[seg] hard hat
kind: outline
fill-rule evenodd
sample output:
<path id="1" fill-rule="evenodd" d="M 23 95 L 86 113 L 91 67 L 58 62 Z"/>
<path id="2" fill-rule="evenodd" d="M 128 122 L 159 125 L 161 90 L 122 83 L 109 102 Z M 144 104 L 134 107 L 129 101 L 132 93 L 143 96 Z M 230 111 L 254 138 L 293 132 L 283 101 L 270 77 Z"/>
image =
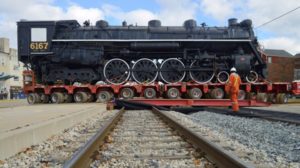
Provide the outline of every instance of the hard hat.
<path id="1" fill-rule="evenodd" d="M 230 70 L 230 72 L 236 72 L 236 68 L 234 67 L 233 66 Z"/>

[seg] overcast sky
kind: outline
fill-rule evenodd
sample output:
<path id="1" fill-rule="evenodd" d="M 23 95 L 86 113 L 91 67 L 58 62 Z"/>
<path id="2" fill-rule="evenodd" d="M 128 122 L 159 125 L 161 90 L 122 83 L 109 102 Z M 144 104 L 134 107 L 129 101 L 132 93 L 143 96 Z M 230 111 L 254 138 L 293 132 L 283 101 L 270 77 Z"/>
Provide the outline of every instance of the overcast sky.
<path id="1" fill-rule="evenodd" d="M 0 37 L 6 37 L 10 39 L 10 45 L 17 48 L 16 41 L 16 22 L 21 19 L 34 20 L 49 20 L 72 19 L 76 19 L 82 24 L 85 20 L 89 20 L 94 24 L 96 20 L 105 19 L 112 25 L 120 25 L 124 19 L 130 24 L 146 25 L 149 20 L 154 19 L 158 19 L 162 21 L 162 25 L 181 25 L 185 20 L 193 18 L 200 24 L 204 22 L 209 26 L 226 26 L 228 18 L 236 17 L 240 20 L 248 18 L 252 19 L 255 27 L 299 6 L 300 6 L 300 0 L 1 0 L 0 7 Z M 284 49 L 293 54 L 300 53 L 300 9 L 267 25 L 255 30 L 255 32 L 258 37 L 259 41 L 265 48 L 278 49 Z"/>

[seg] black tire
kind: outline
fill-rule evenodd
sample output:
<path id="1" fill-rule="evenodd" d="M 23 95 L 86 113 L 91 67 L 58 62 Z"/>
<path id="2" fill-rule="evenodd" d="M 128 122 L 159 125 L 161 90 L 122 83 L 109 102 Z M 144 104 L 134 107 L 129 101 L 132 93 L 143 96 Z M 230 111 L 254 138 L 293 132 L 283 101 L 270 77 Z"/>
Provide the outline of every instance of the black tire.
<path id="1" fill-rule="evenodd" d="M 72 103 L 73 101 L 73 95 L 69 94 L 66 94 L 65 97 L 65 102 L 68 103 Z"/>
<path id="2" fill-rule="evenodd" d="M 49 95 L 47 95 L 43 93 L 42 93 L 38 95 L 40 95 L 41 104 L 42 103 L 49 103 L 50 98 Z"/>
<path id="3" fill-rule="evenodd" d="M 288 96 L 287 98 L 286 94 L 282 93 L 280 93 L 276 95 L 276 103 L 280 104 L 284 104 L 288 102 Z"/>
<path id="4" fill-rule="evenodd" d="M 246 98 L 246 92 L 243 90 L 239 90 L 238 96 L 238 100 L 245 100 Z"/>
<path id="5" fill-rule="evenodd" d="M 42 102 L 41 99 L 40 95 L 37 93 L 33 93 L 35 94 L 37 103 L 41 103 Z"/>
<path id="6" fill-rule="evenodd" d="M 167 98 L 172 99 L 176 99 L 180 97 L 180 94 L 179 89 L 178 89 L 174 87 L 170 88 L 169 88 L 167 92 Z"/>
<path id="7" fill-rule="evenodd" d="M 63 103 L 64 101 L 64 97 L 63 93 L 57 92 L 55 92 L 51 94 L 51 102 L 57 104 Z"/>
<path id="8" fill-rule="evenodd" d="M 111 101 L 111 93 L 108 91 L 100 91 L 97 95 L 97 101 L 102 102 L 100 103 L 105 103 L 109 101 L 110 99 Z"/>
<path id="9" fill-rule="evenodd" d="M 151 99 L 156 98 L 156 92 L 154 88 L 146 88 L 144 91 L 144 97 L 147 99 Z"/>
<path id="10" fill-rule="evenodd" d="M 193 88 L 189 90 L 188 91 L 188 97 L 192 99 L 200 99 L 201 98 L 203 94 L 201 90 L 202 89 L 197 88 Z"/>
<path id="11" fill-rule="evenodd" d="M 285 104 L 288 103 L 288 96 L 286 94 L 282 93 L 280 96 L 280 100 L 281 104 Z"/>
<path id="12" fill-rule="evenodd" d="M 35 104 L 39 103 L 38 102 L 37 98 L 35 93 L 32 93 L 28 94 L 27 98 L 27 102 L 32 105 Z"/>
<path id="13" fill-rule="evenodd" d="M 132 99 L 134 97 L 134 93 L 133 89 L 129 88 L 123 88 L 120 93 L 120 97 L 126 99 Z"/>
<path id="14" fill-rule="evenodd" d="M 210 93 L 211 98 L 214 99 L 223 99 L 225 95 L 225 91 L 224 93 L 223 89 L 219 88 L 214 88 Z"/>
<path id="15" fill-rule="evenodd" d="M 257 93 L 257 101 L 266 102 L 268 101 L 268 98 L 266 93 Z"/>
<path id="16" fill-rule="evenodd" d="M 73 96 L 75 102 L 78 103 L 84 103 L 88 101 L 88 96 L 86 92 L 78 91 L 80 92 L 76 92 Z"/>

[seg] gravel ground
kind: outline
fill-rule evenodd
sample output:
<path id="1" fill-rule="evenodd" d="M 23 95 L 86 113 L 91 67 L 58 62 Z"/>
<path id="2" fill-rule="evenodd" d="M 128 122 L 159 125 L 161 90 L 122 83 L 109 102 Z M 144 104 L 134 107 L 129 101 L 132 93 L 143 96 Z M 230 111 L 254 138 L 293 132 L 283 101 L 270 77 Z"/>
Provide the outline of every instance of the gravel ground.
<path id="1" fill-rule="evenodd" d="M 98 115 L 84 121 L 78 124 L 71 128 L 67 129 L 62 133 L 51 137 L 42 143 L 38 145 L 36 145 L 29 147 L 23 151 L 3 161 L 0 161 L 0 167 L 6 168 L 19 167 L 23 168 L 52 167 L 62 167 L 65 161 L 69 159 L 75 151 L 76 151 L 88 140 L 95 134 L 98 129 L 104 125 L 107 120 L 116 114 L 117 110 L 113 111 L 106 111 Z"/>
<path id="2" fill-rule="evenodd" d="M 99 167 L 108 167 L 106 168 L 115 167 L 121 168 L 138 167 L 151 167 L 155 168 L 162 167 L 167 168 L 176 167 L 180 168 L 203 167 L 207 168 L 214 167 L 205 158 L 195 157 L 197 154 L 189 144 L 173 133 L 171 129 L 167 126 L 156 116 L 152 112 L 145 110 L 140 110 L 138 111 L 126 111 L 121 121 L 109 136 L 109 141 L 104 145 L 102 147 L 98 157 L 90 166 L 94 168 Z"/>
<path id="3" fill-rule="evenodd" d="M 188 116 L 177 112 L 167 112 L 185 124 L 189 127 L 192 127 L 196 132 L 210 140 L 211 140 L 227 150 L 235 154 L 245 161 L 253 164 L 257 167 L 291 167 L 300 168 L 300 127 L 279 122 L 272 122 L 264 120 L 229 116 L 207 112 L 200 112 L 192 114 Z"/>

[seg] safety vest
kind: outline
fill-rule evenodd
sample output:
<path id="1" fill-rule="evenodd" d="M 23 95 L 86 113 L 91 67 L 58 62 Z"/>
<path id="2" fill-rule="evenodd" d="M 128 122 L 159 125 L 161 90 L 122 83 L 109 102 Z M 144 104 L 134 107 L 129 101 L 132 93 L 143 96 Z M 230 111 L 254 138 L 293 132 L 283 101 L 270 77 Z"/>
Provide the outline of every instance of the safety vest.
<path id="1" fill-rule="evenodd" d="M 239 87 L 241 83 L 241 81 L 240 76 L 236 73 L 231 73 L 229 77 L 229 83 L 230 91 L 233 92 L 237 92 L 239 91 Z"/>

